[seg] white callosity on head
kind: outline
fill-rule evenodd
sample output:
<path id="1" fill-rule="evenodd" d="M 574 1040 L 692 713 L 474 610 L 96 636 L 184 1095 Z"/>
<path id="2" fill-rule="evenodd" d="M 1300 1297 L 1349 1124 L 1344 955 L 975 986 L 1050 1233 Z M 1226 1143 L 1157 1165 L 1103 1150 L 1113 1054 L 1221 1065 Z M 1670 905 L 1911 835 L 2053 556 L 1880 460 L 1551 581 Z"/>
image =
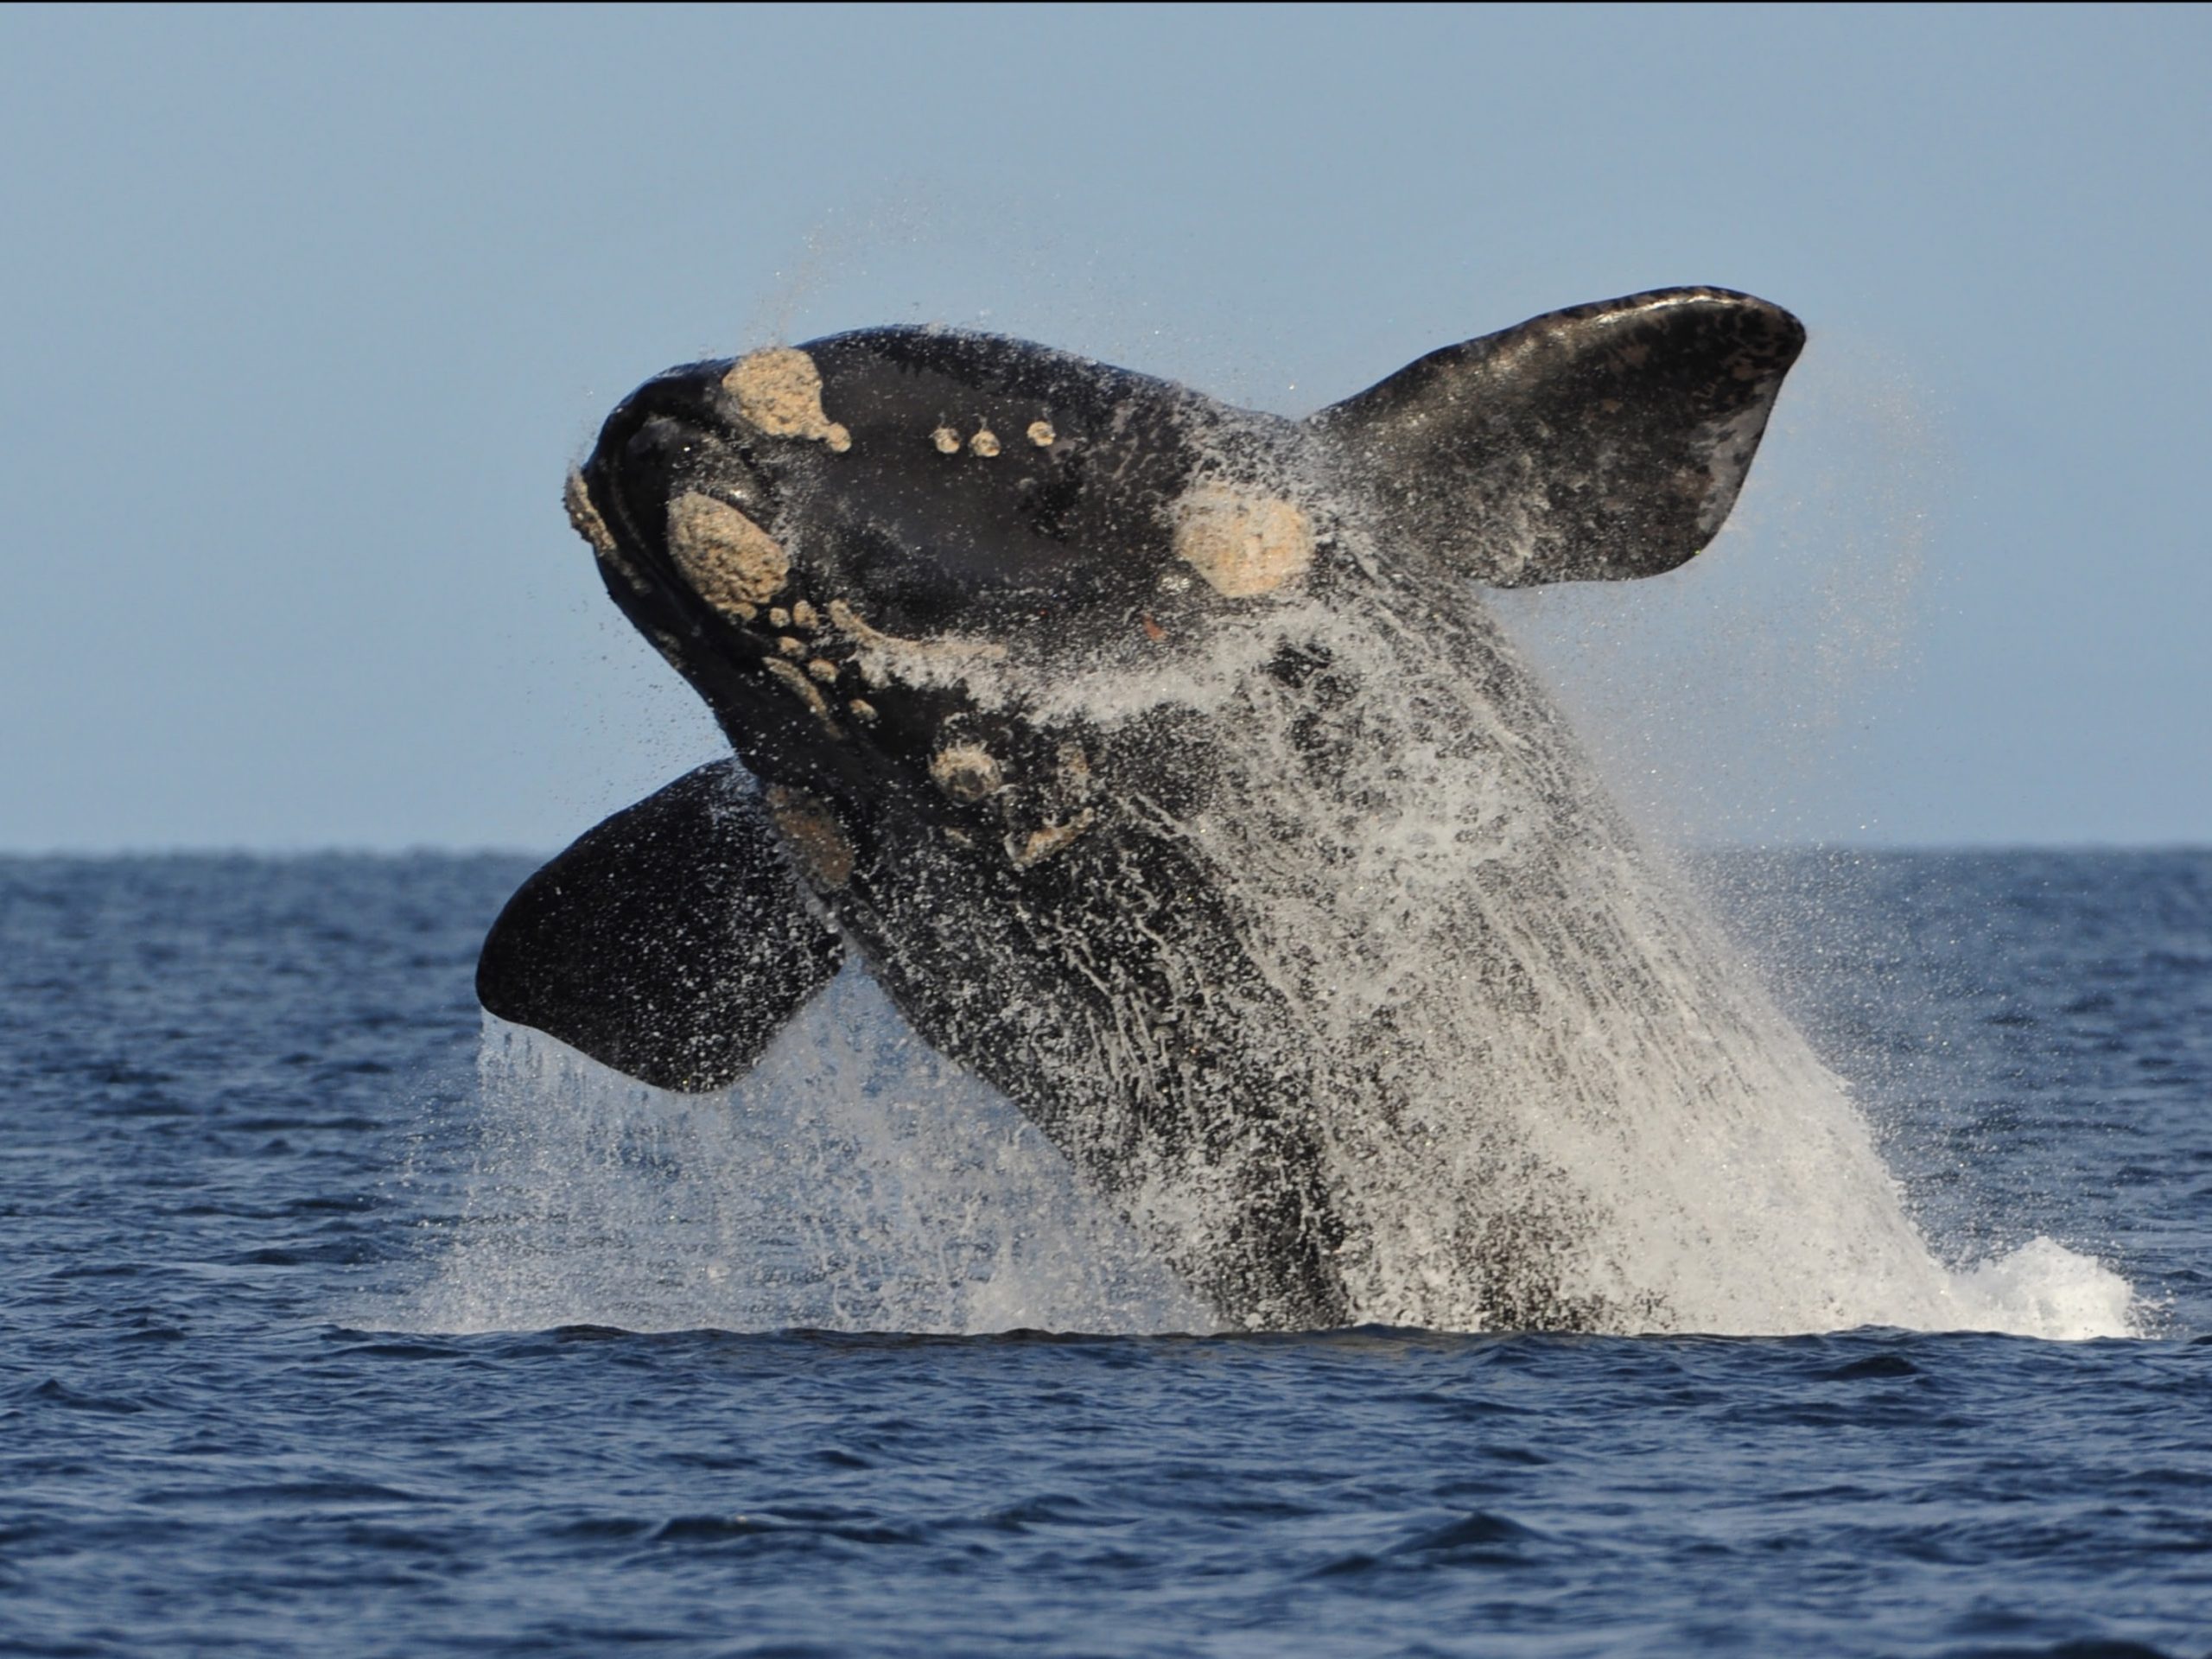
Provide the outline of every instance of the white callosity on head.
<path id="1" fill-rule="evenodd" d="M 867 624 L 845 600 L 831 600 L 826 608 L 830 626 L 843 634 L 854 648 L 853 661 L 865 683 L 874 688 L 892 684 L 963 684 L 980 695 L 983 689 L 976 678 L 978 670 L 1007 658 L 1007 647 L 996 642 L 950 636 L 924 639 L 903 638 L 885 633 Z"/>
<path id="2" fill-rule="evenodd" d="M 768 435 L 822 440 L 832 450 L 842 454 L 852 446 L 849 429 L 829 419 L 823 404 L 823 379 L 810 355 L 791 347 L 756 352 L 737 360 L 723 377 L 722 387 L 735 399 L 741 416 Z"/>
<path id="3" fill-rule="evenodd" d="M 588 486 L 580 471 L 571 469 L 565 480 L 563 500 L 572 527 L 587 541 L 602 563 L 619 574 L 633 592 L 642 594 L 648 591 L 647 582 L 623 554 L 590 496 Z"/>
<path id="4" fill-rule="evenodd" d="M 1298 505 L 1284 498 L 1209 482 L 1196 484 L 1176 506 L 1173 551 L 1224 596 L 1237 598 L 1268 594 L 1304 574 L 1313 561 L 1314 537 L 1310 518 Z"/>
<path id="5" fill-rule="evenodd" d="M 718 610 L 748 621 L 789 580 L 790 562 L 780 544 L 746 515 L 727 503 L 696 492 L 687 492 L 671 503 L 667 515 L 667 540 L 671 556 L 696 594 Z"/>
<path id="6" fill-rule="evenodd" d="M 1049 422 L 1041 419 L 1033 423 L 1027 427 L 1026 435 L 1033 444 L 1039 448 L 1049 448 L 1057 441 L 1056 430 Z"/>
<path id="7" fill-rule="evenodd" d="M 932 444 L 940 454 L 950 455 L 957 453 L 963 445 L 957 432 L 949 426 L 938 426 L 931 435 Z"/>
<path id="8" fill-rule="evenodd" d="M 1096 817 L 1093 810 L 1086 807 L 1068 820 L 1047 823 L 1030 831 L 1008 833 L 1004 842 L 1007 855 L 1017 868 L 1027 869 L 1050 857 L 1073 843 L 1094 824 Z"/>
<path id="9" fill-rule="evenodd" d="M 692 489 L 668 502 L 668 550 L 694 592 L 719 611 L 750 622 L 790 579 L 792 566 L 779 541 L 732 506 Z"/>
<path id="10" fill-rule="evenodd" d="M 1097 821 L 1097 810 L 1085 803 L 1094 793 L 1095 780 L 1087 753 L 1079 742 L 1065 741 L 1058 744 L 1050 785 L 1045 800 L 1045 813 L 1026 827 L 1012 823 L 1001 843 L 1010 861 L 1016 869 L 1027 869 L 1055 855 L 1081 838 Z"/>
<path id="11" fill-rule="evenodd" d="M 796 664 L 781 658 L 767 657 L 761 659 L 762 669 L 782 684 L 804 703 L 831 736 L 842 738 L 844 734 L 828 703 L 813 681 Z"/>
<path id="12" fill-rule="evenodd" d="M 969 441 L 969 446 L 972 453 L 979 456 L 987 458 L 997 456 L 1001 452 L 1001 445 L 997 435 L 987 427 L 978 430 Z"/>
<path id="13" fill-rule="evenodd" d="M 931 779 L 941 791 L 954 800 L 973 804 L 996 793 L 1004 785 L 996 759 L 978 744 L 952 744 L 938 751 L 932 758 L 930 768 Z"/>
<path id="14" fill-rule="evenodd" d="M 615 541 L 591 499 L 585 481 L 579 470 L 570 469 L 564 484 L 563 502 L 573 528 L 602 556 L 612 555 L 616 550 Z"/>

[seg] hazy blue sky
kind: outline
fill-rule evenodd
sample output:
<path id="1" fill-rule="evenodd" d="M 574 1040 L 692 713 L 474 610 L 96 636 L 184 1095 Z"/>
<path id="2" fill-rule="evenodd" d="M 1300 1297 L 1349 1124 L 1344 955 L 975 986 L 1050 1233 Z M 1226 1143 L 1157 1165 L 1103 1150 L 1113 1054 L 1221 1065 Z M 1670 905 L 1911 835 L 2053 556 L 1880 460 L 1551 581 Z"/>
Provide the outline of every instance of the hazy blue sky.
<path id="1" fill-rule="evenodd" d="M 1431 348 L 1563 305 L 1672 283 L 1718 282 L 1791 306 L 1815 331 L 1732 530 L 1678 576 L 1510 607 L 1638 804 L 1698 833 L 1886 842 L 2212 842 L 2212 569 L 2203 518 L 2212 371 L 2212 10 L 971 10 L 0 11 L 0 457 L 8 488 L 0 629 L 0 847 L 556 845 L 716 747 L 690 696 L 620 622 L 560 512 L 559 481 L 615 398 L 667 364 L 877 322 L 928 318 L 1029 335 L 1292 413 L 1347 395 Z"/>

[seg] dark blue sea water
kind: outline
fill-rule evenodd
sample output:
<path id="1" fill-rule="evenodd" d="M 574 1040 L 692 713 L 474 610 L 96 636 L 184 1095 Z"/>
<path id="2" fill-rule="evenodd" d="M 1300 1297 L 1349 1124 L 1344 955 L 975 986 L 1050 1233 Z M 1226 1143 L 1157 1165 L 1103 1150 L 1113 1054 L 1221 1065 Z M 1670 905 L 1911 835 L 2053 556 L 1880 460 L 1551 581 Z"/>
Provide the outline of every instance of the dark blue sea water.
<path id="1" fill-rule="evenodd" d="M 869 1300 L 868 1263 L 927 1262 L 929 1242 L 842 1241 L 835 1147 L 789 1167 L 642 1101 L 588 1103 L 595 1135 L 527 1133 L 530 1065 L 480 1058 L 469 970 L 484 927 L 527 865 L 489 856 L 0 861 L 0 1649 L 53 1654 L 1595 1654 L 2206 1655 L 2212 1632 L 2212 853 L 1732 859 L 1719 868 L 1730 911 L 1829 1062 L 1852 1079 L 1939 1251 L 1964 1264 L 2047 1237 L 2132 1281 L 2141 1337 L 2071 1342 L 1881 1329 L 1774 1338 L 1467 1336 L 1379 1329 L 1300 1337 L 948 1335 L 735 1328 L 779 1281 L 744 1250 L 780 1251 L 839 1325 L 903 1303 Z M 1032 1189 L 995 1166 L 975 1178 L 1001 1211 Z M 1109 1285 L 1084 1292 L 1127 1310 L 1159 1288 Z M 1050 1219 L 1003 1230 L 1051 1257 Z"/>

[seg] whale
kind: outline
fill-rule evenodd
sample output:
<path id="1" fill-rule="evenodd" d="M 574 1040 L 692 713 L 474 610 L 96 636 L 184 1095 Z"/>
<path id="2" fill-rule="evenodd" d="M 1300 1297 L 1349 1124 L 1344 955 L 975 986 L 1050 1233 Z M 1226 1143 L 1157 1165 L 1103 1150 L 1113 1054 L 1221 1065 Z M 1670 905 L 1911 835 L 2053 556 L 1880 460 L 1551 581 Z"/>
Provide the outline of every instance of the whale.
<path id="1" fill-rule="evenodd" d="M 1183 385 L 1019 340 L 935 326 L 875 327 L 669 370 L 623 399 L 566 482 L 565 505 L 615 604 L 708 706 L 733 750 L 591 830 L 523 884 L 487 934 L 476 973 L 481 1006 L 655 1088 L 697 1094 L 728 1089 L 849 961 L 872 976 L 921 1039 L 1006 1096 L 1229 1327 L 1304 1330 L 1372 1320 L 1469 1329 L 1650 1328 L 1682 1318 L 1680 1261 L 1734 1224 L 1724 1176 L 1766 1160 L 1753 1119 L 1819 1070 L 1614 805 L 1564 716 L 1485 604 L 1486 589 L 1661 576 L 1705 550 L 1729 517 L 1805 332 L 1787 310 L 1732 289 L 1686 286 L 1572 308 L 1442 348 L 1302 420 L 1230 405 Z M 1845 1113 L 1832 1152 L 1775 1179 L 1883 1185 Z M 1604 1171 L 1635 1166 L 1686 1197 L 1676 1205 L 1623 1205 Z M 1752 1255 L 1795 1274 L 1786 1224 Z"/>

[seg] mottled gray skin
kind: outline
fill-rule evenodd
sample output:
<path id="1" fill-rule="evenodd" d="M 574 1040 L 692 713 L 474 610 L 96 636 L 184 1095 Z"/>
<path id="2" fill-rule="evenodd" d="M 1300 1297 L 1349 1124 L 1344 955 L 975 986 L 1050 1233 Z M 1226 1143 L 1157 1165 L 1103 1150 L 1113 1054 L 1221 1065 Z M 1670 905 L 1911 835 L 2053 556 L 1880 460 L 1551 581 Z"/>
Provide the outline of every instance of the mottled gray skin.
<path id="1" fill-rule="evenodd" d="M 1802 333 L 1784 312 L 1726 291 L 1694 289 L 1578 308 L 1440 353 L 1306 423 L 1230 410 L 1179 388 L 1014 341 L 924 330 L 875 330 L 803 346 L 820 404 L 795 418 L 758 390 L 792 354 L 694 366 L 651 381 L 612 416 L 570 498 L 615 600 L 702 693 L 765 797 L 731 772 L 729 805 L 702 834 L 690 779 L 683 831 L 701 861 L 751 868 L 773 846 L 786 873 L 713 898 L 679 932 L 690 983 L 740 987 L 741 1021 L 724 996 L 666 996 L 625 938 L 683 910 L 682 859 L 639 860 L 636 883 L 601 879 L 632 842 L 662 844 L 664 813 L 648 801 L 549 866 L 486 945 L 485 1003 L 671 1087 L 726 1084 L 834 969 L 842 937 L 925 1039 L 1008 1095 L 1231 1323 L 1293 1329 L 1372 1317 L 1389 1217 L 1357 1214 L 1344 1196 L 1353 1165 L 1415 1158 L 1435 1135 L 1433 1074 L 1484 1052 L 1466 1025 L 1497 1020 L 1501 1047 L 1541 1050 L 1584 981 L 1637 999 L 1640 959 L 1601 926 L 1575 924 L 1573 893 L 1630 846 L 1554 714 L 1494 631 L 1468 584 L 1652 575 L 1694 555 L 1723 520 Z M 1490 1325 L 1582 1323 L 1548 1241 L 1573 1229 L 1573 1200 L 1532 1205 L 1509 1137 L 1470 1122 L 1450 1152 L 1461 1189 L 1501 1179 L 1436 1248 L 1478 1291 Z M 707 566 L 761 531 L 788 566 L 744 565 L 745 604 Z M 1681 957 L 1664 917 L 1628 907 L 1642 949 Z M 704 554 L 686 524 L 727 506 L 744 519 Z M 1566 925 L 1521 930 L 1511 909 L 1548 906 Z M 1428 895 L 1420 916 L 1391 914 L 1408 892 Z"/>

